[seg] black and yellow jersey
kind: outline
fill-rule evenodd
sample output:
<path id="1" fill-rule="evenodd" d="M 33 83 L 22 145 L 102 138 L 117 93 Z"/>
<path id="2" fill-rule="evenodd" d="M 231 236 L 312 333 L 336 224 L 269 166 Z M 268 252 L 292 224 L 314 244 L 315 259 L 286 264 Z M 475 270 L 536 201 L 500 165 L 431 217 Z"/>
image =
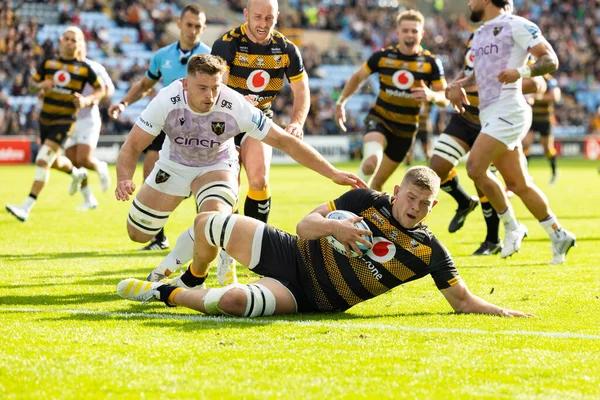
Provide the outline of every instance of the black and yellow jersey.
<path id="1" fill-rule="evenodd" d="M 347 210 L 363 217 L 373 234 L 373 247 L 362 258 L 349 258 L 335 251 L 325 238 L 314 240 L 298 239 L 297 244 L 304 266 L 305 292 L 315 308 L 322 311 L 343 311 L 356 304 L 379 295 L 397 286 L 423 277 L 430 274 L 439 289 L 449 288 L 459 282 L 460 278 L 449 253 L 425 225 L 412 229 L 403 228 L 392 216 L 392 207 L 394 199 L 387 195 L 368 189 L 355 189 L 328 203 L 330 210 L 339 209 Z"/>
<path id="2" fill-rule="evenodd" d="M 428 51 L 422 49 L 414 55 L 403 55 L 397 47 L 391 46 L 375 53 L 365 62 L 364 67 L 368 73 L 379 73 L 380 88 L 376 103 L 369 111 L 368 117 L 378 120 L 387 128 L 397 136 L 411 138 L 416 134 L 418 127 L 418 118 L 421 104 L 411 97 L 411 88 L 418 86 L 421 79 L 428 86 L 439 84 L 445 85 L 444 71 L 441 61 Z"/>
<path id="3" fill-rule="evenodd" d="M 536 99 L 532 106 L 533 113 L 532 118 L 533 122 L 543 122 L 554 123 L 554 102 L 550 101 Z M 550 76 L 545 76 L 544 78 L 547 83 L 547 92 L 551 91 L 557 87 L 558 87 L 558 83 L 556 79 L 555 79 Z"/>
<path id="4" fill-rule="evenodd" d="M 475 91 L 466 91 L 467 97 L 470 104 L 463 104 L 466 112 L 460 115 L 470 122 L 479 126 L 480 126 L 479 113 L 479 100 L 478 93 L 475 89 Z M 466 76 L 473 74 L 474 61 L 471 49 L 471 44 L 474 34 L 472 33 L 468 40 L 464 58 L 464 68 L 463 70 Z"/>
<path id="5" fill-rule="evenodd" d="M 81 93 L 86 83 L 89 83 L 95 89 L 101 88 L 102 85 L 93 69 L 85 61 L 79 61 L 75 59 L 67 60 L 60 58 L 48 58 L 41 63 L 33 77 L 36 82 L 40 82 L 50 79 L 54 81 L 54 87 L 50 90 L 46 91 L 44 97 L 39 120 L 40 124 L 49 126 L 52 125 L 69 125 L 75 122 L 78 111 L 73 102 L 75 97 L 74 93 Z"/>
<path id="6" fill-rule="evenodd" d="M 229 77 L 227 85 L 243 95 L 257 95 L 258 106 L 268 117 L 272 117 L 271 104 L 274 99 L 282 88 L 285 75 L 291 83 L 299 81 L 306 75 L 299 48 L 277 31 L 273 31 L 271 42 L 265 45 L 256 44 L 250 40 L 246 34 L 247 30 L 247 23 L 230 31 L 214 42 L 211 54 L 220 56 L 225 60 L 228 66 Z"/>

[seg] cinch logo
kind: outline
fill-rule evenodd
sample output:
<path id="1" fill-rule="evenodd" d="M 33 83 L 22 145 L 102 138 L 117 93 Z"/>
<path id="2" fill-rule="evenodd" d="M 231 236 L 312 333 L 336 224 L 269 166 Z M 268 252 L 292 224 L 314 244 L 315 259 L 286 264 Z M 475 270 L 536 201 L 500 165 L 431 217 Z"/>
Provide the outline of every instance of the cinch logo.
<path id="1" fill-rule="evenodd" d="M 247 79 L 247 85 L 248 89 L 256 93 L 262 92 L 267 86 L 270 81 L 270 75 L 266 71 L 262 70 L 256 70 L 251 73 Z"/>
<path id="2" fill-rule="evenodd" d="M 179 145 L 193 147 L 204 147 L 209 148 L 216 147 L 220 146 L 220 142 L 210 139 L 188 138 L 179 136 L 174 139 L 175 143 Z"/>
<path id="3" fill-rule="evenodd" d="M 471 49 L 473 57 L 478 57 L 483 55 L 498 54 L 499 52 L 499 47 L 496 45 L 492 43 L 478 48 L 472 49 Z"/>
<path id="4" fill-rule="evenodd" d="M 404 70 L 400 70 L 395 72 L 392 77 L 392 81 L 395 87 L 405 90 L 411 88 L 414 82 L 414 75 L 410 71 Z"/>
<path id="5" fill-rule="evenodd" d="M 58 70 L 60 71 L 56 71 L 53 77 L 54 80 L 57 85 L 62 87 L 66 86 L 70 83 L 71 79 L 70 73 L 68 71 L 64 70 Z"/>
<path id="6" fill-rule="evenodd" d="M 365 254 L 370 258 L 375 261 L 382 263 L 392 260 L 396 254 L 396 248 L 394 243 L 385 238 L 381 237 L 374 237 L 373 242 L 373 247 Z"/>

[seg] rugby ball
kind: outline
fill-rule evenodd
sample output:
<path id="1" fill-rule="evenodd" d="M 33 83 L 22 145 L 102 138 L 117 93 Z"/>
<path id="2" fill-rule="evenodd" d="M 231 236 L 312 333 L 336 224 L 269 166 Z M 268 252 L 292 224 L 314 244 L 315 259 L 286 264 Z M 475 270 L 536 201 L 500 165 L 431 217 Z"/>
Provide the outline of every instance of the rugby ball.
<path id="1" fill-rule="evenodd" d="M 358 217 L 357 215 L 351 212 L 343 210 L 336 210 L 327 214 L 326 217 L 328 219 L 341 220 Z M 347 256 L 346 251 L 343 244 L 336 239 L 334 235 L 330 235 L 326 237 L 328 242 L 332 247 L 336 251 L 343 255 Z M 355 226 L 361 229 L 368 230 L 370 231 L 370 229 L 364 220 L 355 223 Z M 359 249 L 363 252 L 363 256 L 369 249 L 369 247 L 357 241 L 356 244 Z M 364 235 L 363 237 L 372 244 L 372 235 Z M 359 257 L 358 253 L 351 249 L 350 257 Z"/>

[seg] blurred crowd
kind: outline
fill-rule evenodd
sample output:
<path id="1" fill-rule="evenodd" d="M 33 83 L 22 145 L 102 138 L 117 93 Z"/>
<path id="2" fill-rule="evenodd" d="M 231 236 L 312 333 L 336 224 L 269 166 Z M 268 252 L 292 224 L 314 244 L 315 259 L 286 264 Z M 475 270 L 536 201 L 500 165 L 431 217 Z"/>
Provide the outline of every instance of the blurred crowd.
<path id="1" fill-rule="evenodd" d="M 538 24 L 559 55 L 561 65 L 556 77 L 563 92 L 563 99 L 556 109 L 557 122 L 561 125 L 587 126 L 590 133 L 600 133 L 600 116 L 576 101 L 578 91 L 600 91 L 600 0 L 579 0 L 568 2 L 556 0 L 515 0 L 516 12 Z M 365 59 L 374 51 L 395 42 L 395 17 L 400 9 L 395 1 L 317 0 L 290 0 L 291 12 L 282 13 L 279 20 L 279 29 L 294 28 L 324 29 L 339 32 L 346 39 L 362 45 L 357 58 L 346 43 L 322 52 L 313 44 L 305 44 L 301 50 L 309 77 L 319 77 L 321 64 L 352 64 Z M 9 96 L 29 96 L 29 85 L 36 67 L 42 57 L 55 53 L 57 44 L 49 39 L 40 44 L 35 40 L 41 25 L 33 18 L 23 19 L 12 9 L 24 0 L 0 1 L 0 135 L 37 135 L 38 106 L 27 111 L 21 106 L 11 108 Z M 149 51 L 154 51 L 170 42 L 166 34 L 166 25 L 177 17 L 175 0 L 75 0 L 71 6 L 57 5 L 61 11 L 58 23 L 80 25 L 87 39 L 107 57 L 127 57 L 119 45 L 111 45 L 107 28 L 93 29 L 81 24 L 80 11 L 97 11 L 110 14 L 118 26 L 135 28 L 139 34 L 139 41 Z M 473 28 L 467 21 L 468 15 L 448 15 L 441 10 L 435 10 L 431 17 L 426 19 L 424 46 L 442 59 L 448 79 L 454 77 L 462 67 L 464 47 L 455 44 L 466 42 Z M 341 133 L 334 120 L 334 106 L 343 84 L 330 90 L 311 87 L 311 110 L 304 129 L 307 135 L 328 135 Z M 147 71 L 147 63 L 140 62 L 126 69 L 119 65 L 107 68 L 117 86 L 126 89 Z M 277 122 L 286 125 L 291 115 L 292 94 L 287 86 L 273 104 Z M 131 127 L 132 120 L 111 121 L 108 117 L 105 104 L 103 108 L 103 133 L 124 133 Z M 363 122 L 356 116 L 367 111 L 371 104 L 365 103 L 359 114 L 352 114 L 346 124 L 350 131 L 361 132 Z M 227 4 L 233 10 L 241 12 L 246 0 L 228 0 Z M 434 126 L 443 126 L 448 113 L 444 111 L 435 113 Z M 207 15 L 209 24 L 224 24 L 222 17 Z M 361 91 L 374 93 L 374 89 L 367 85 Z M 53 4 L 56 0 L 51 0 L 44 3 Z"/>

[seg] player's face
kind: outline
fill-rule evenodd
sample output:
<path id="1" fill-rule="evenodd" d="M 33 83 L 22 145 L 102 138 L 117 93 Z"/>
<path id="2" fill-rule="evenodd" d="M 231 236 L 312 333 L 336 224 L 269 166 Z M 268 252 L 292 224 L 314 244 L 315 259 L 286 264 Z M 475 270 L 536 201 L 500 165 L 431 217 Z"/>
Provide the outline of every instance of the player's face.
<path id="1" fill-rule="evenodd" d="M 61 36 L 60 41 L 60 50 L 61 56 L 67 59 L 74 58 L 78 49 L 80 45 L 78 42 L 77 37 L 75 33 L 71 31 L 67 31 Z"/>
<path id="2" fill-rule="evenodd" d="M 266 44 L 271 39 L 272 31 L 277 21 L 278 13 L 277 3 L 272 0 L 255 0 L 249 3 L 249 8 L 244 9 L 244 15 L 248 26 L 247 35 L 252 41 L 259 44 Z"/>
<path id="3" fill-rule="evenodd" d="M 421 223 L 428 215 L 431 211 L 434 205 L 437 204 L 436 193 L 432 193 L 431 191 L 412 184 L 403 183 L 399 186 L 395 186 L 394 193 L 396 200 L 393 206 L 392 213 L 395 219 L 405 228 L 410 229 L 415 227 Z"/>
<path id="4" fill-rule="evenodd" d="M 401 52 L 406 53 L 409 55 L 412 54 L 417 53 L 419 46 L 424 35 L 423 25 L 417 21 L 403 20 L 397 28 L 397 32 L 398 40 Z"/>
<path id="5" fill-rule="evenodd" d="M 206 28 L 206 16 L 203 12 L 197 15 L 196 15 L 189 11 L 184 14 L 182 18 L 178 23 L 180 30 L 180 43 L 185 50 L 189 50 L 199 43 L 201 35 Z"/>
<path id="6" fill-rule="evenodd" d="M 483 0 L 469 0 L 468 5 L 469 8 L 471 12 L 470 19 L 472 22 L 476 23 L 481 22 L 484 12 L 484 4 Z"/>
<path id="7" fill-rule="evenodd" d="M 197 73 L 194 75 L 188 75 L 183 81 L 184 88 L 187 92 L 188 103 L 193 111 L 201 113 L 206 113 L 211 111 L 220 92 L 220 85 L 222 82 L 222 74 L 210 75 L 202 73 Z"/>

